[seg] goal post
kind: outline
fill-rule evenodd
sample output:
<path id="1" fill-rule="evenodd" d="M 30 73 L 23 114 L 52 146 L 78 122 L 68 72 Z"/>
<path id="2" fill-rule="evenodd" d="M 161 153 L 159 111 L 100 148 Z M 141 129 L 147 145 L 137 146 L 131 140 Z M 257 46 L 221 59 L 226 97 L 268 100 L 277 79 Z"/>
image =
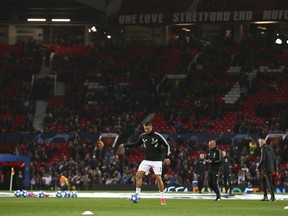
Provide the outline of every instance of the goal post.
<path id="1" fill-rule="evenodd" d="M 269 140 L 267 139 L 276 138 L 282 138 L 284 140 L 286 137 L 288 135 L 281 131 L 274 131 L 276 132 L 271 132 L 268 134 L 267 135 L 265 138 L 265 141 Z"/>

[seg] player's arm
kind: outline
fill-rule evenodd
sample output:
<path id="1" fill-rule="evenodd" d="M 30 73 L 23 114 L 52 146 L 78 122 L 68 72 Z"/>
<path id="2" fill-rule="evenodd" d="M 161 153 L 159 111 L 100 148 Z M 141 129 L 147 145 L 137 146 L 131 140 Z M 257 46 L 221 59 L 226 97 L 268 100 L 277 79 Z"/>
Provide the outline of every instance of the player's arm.
<path id="1" fill-rule="evenodd" d="M 210 163 L 209 160 L 210 162 L 209 154 L 207 153 L 205 157 L 205 161 L 206 163 Z"/>
<path id="2" fill-rule="evenodd" d="M 170 158 L 171 156 L 171 150 L 170 145 L 166 140 L 160 133 L 156 133 L 159 137 L 165 149 L 165 155 L 164 164 L 168 166 L 171 164 Z"/>
<path id="3" fill-rule="evenodd" d="M 219 165 L 222 164 L 222 154 L 221 150 L 218 149 L 218 161 L 216 158 L 215 163 Z"/>
<path id="4" fill-rule="evenodd" d="M 170 147 L 169 143 L 165 140 L 166 144 L 167 142 L 166 156 L 165 154 L 164 164 L 168 166 L 171 164 L 171 159 L 170 161 L 171 154 Z"/>
<path id="5" fill-rule="evenodd" d="M 261 154 L 260 161 L 256 169 L 256 171 L 259 171 L 260 167 L 266 162 L 266 156 L 265 155 L 266 153 L 264 148 L 261 149 Z"/>
<path id="6" fill-rule="evenodd" d="M 171 150 L 170 145 L 166 140 L 160 133 L 156 132 L 155 133 L 161 141 L 160 142 L 165 149 L 165 158 L 169 158 L 171 154 Z"/>
<path id="7" fill-rule="evenodd" d="M 142 145 L 143 143 L 142 139 L 141 138 L 139 139 L 135 142 L 131 143 L 123 143 L 119 145 L 120 148 L 129 147 L 137 147 Z"/>

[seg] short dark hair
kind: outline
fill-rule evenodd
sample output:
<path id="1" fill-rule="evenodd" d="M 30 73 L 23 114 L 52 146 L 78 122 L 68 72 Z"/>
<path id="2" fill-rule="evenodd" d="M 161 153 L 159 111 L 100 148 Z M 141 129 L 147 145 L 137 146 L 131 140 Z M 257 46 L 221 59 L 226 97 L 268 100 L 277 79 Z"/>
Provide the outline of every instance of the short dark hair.
<path id="1" fill-rule="evenodd" d="M 146 126 L 152 126 L 152 122 L 150 121 L 145 122 L 143 125 Z"/>

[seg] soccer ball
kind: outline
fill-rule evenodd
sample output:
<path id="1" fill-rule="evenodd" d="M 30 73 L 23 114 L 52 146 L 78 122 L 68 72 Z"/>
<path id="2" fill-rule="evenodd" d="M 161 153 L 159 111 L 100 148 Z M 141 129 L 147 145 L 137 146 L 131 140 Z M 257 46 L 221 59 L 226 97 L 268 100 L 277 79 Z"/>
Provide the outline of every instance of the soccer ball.
<path id="1" fill-rule="evenodd" d="M 17 197 L 21 197 L 22 195 L 21 191 L 19 190 L 17 190 L 14 192 L 14 196 Z"/>
<path id="2" fill-rule="evenodd" d="M 133 194 L 132 193 L 130 200 L 134 203 L 138 203 L 140 200 L 140 195 L 137 193 Z"/>
<path id="3" fill-rule="evenodd" d="M 27 197 L 27 191 L 26 190 L 22 190 L 21 193 L 22 198 L 23 197 Z"/>
<path id="4" fill-rule="evenodd" d="M 46 196 L 45 191 L 41 190 L 38 195 L 39 198 L 44 198 Z"/>
<path id="5" fill-rule="evenodd" d="M 61 198 L 62 196 L 62 192 L 61 191 L 57 191 L 55 195 L 57 198 Z"/>
<path id="6" fill-rule="evenodd" d="M 77 198 L 78 196 L 77 191 L 74 190 L 73 192 L 72 190 L 70 194 L 71 198 Z"/>
<path id="7" fill-rule="evenodd" d="M 66 190 L 67 191 L 64 191 L 63 195 L 65 198 L 69 198 L 70 196 L 70 191 Z"/>

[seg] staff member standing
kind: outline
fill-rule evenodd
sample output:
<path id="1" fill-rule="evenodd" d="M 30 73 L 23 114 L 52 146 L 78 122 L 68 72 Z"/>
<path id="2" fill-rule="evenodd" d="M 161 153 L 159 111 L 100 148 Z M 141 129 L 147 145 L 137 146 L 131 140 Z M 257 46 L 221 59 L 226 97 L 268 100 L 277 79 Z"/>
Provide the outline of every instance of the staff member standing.
<path id="1" fill-rule="evenodd" d="M 232 171 L 231 173 L 232 166 L 234 162 L 234 160 L 230 157 L 228 155 L 226 152 L 227 151 L 222 151 L 222 160 L 221 171 L 223 179 L 223 183 L 226 193 L 229 193 L 230 196 L 232 194 L 232 190 L 231 177 Z"/>
<path id="2" fill-rule="evenodd" d="M 209 140 L 208 146 L 209 150 L 207 151 L 206 158 L 206 163 L 208 163 L 208 184 L 211 189 L 215 192 L 216 196 L 215 202 L 216 201 L 221 201 L 221 199 L 219 187 L 219 174 L 220 168 L 222 161 L 221 151 L 216 147 L 216 142 L 215 140 L 211 140 L 210 142 Z"/>
<path id="3" fill-rule="evenodd" d="M 269 200 L 267 195 L 268 189 L 271 195 L 270 201 L 276 201 L 275 196 L 272 179 L 272 174 L 273 172 L 277 172 L 276 159 L 274 152 L 270 145 L 267 145 L 265 140 L 263 139 L 259 139 L 258 141 L 261 149 L 261 156 L 260 161 L 256 169 L 256 172 L 260 172 L 261 176 L 262 184 L 263 184 L 264 198 L 260 201 L 269 201 Z"/>
<path id="4" fill-rule="evenodd" d="M 206 166 L 205 155 L 202 153 L 201 153 L 197 162 L 196 165 L 195 171 L 197 175 L 198 187 L 198 192 L 201 193 L 204 185 L 205 178 Z"/>

